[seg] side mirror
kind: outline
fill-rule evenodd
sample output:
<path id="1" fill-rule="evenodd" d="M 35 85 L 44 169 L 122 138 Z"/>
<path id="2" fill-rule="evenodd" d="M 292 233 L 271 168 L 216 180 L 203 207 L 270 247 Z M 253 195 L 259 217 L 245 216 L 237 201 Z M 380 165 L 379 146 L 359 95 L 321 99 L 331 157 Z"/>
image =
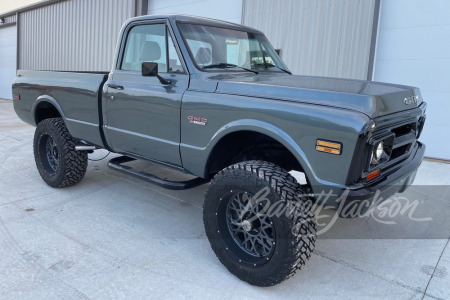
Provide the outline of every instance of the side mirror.
<path id="1" fill-rule="evenodd" d="M 157 77 L 161 83 L 167 85 L 171 83 L 171 81 L 165 79 L 158 74 L 158 64 L 153 62 L 143 62 L 142 65 L 142 76 L 147 77 Z"/>
<path id="2" fill-rule="evenodd" d="M 147 77 L 153 77 L 158 75 L 158 64 L 153 62 L 143 62 L 142 65 L 142 76 Z"/>

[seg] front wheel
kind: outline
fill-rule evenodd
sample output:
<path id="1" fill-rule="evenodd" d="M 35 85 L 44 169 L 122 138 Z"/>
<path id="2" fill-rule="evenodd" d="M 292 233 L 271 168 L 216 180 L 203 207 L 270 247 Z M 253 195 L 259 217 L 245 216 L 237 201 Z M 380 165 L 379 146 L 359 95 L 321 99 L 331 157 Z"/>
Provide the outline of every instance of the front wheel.
<path id="1" fill-rule="evenodd" d="M 64 122 L 61 118 L 52 118 L 44 120 L 38 124 L 34 138 L 34 155 L 36 164 L 39 172 L 44 181 L 50 186 L 60 188 L 77 184 L 82 180 L 87 170 L 88 160 L 87 152 L 75 151 L 75 142 L 68 131 Z"/>
<path id="2" fill-rule="evenodd" d="M 241 279 L 253 285 L 262 286 L 271 286 L 279 283 L 290 277 L 305 264 L 314 249 L 316 238 L 316 223 L 309 198 L 304 196 L 301 186 L 283 169 L 271 163 L 260 161 L 247 161 L 230 166 L 217 174 L 212 181 L 206 193 L 203 214 L 206 233 L 213 249 L 220 261 L 235 275 Z"/>

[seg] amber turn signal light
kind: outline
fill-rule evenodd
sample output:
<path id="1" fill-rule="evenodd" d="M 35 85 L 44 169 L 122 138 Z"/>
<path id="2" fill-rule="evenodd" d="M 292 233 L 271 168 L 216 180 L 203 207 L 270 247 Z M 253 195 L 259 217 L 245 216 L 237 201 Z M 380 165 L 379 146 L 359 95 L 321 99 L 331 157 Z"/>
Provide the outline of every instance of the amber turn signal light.
<path id="1" fill-rule="evenodd" d="M 372 172 L 367 175 L 367 181 L 370 181 L 374 179 L 379 176 L 381 172 L 380 169 L 378 169 Z"/>
<path id="2" fill-rule="evenodd" d="M 342 144 L 338 142 L 327 141 L 323 140 L 317 140 L 316 143 L 316 150 L 322 152 L 329 153 L 337 155 L 340 155 L 342 150 Z"/>

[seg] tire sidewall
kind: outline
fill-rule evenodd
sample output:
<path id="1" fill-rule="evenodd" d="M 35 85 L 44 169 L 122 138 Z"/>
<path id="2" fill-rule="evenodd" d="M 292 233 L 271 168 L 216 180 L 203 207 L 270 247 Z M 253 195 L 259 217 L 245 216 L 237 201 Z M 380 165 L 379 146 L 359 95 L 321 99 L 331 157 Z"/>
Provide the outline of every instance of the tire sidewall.
<path id="1" fill-rule="evenodd" d="M 65 177 L 67 172 L 67 156 L 70 149 L 74 150 L 74 146 L 63 136 L 58 132 L 55 126 L 55 122 L 63 122 L 55 119 L 46 119 L 39 124 L 36 130 L 34 138 L 34 154 L 37 167 L 40 174 L 43 179 L 49 186 L 54 187 L 61 187 L 61 183 L 64 182 Z M 42 160 L 39 146 L 42 141 L 42 138 L 46 135 L 51 137 L 56 145 L 57 150 L 59 155 L 59 165 L 58 169 L 55 174 L 51 174 L 47 172 L 43 164 Z"/>
<path id="2" fill-rule="evenodd" d="M 59 185 L 58 183 L 62 181 L 65 174 L 65 166 L 63 156 L 65 154 L 62 145 L 64 142 L 61 136 L 56 133 L 48 124 L 47 119 L 38 124 L 34 138 L 34 156 L 36 161 L 36 165 L 39 172 L 41 176 L 48 185 L 55 187 Z M 47 135 L 53 139 L 59 154 L 59 165 L 58 169 L 55 174 L 48 173 L 44 166 L 44 162 L 42 160 L 40 149 L 40 143 L 42 143 L 43 137 Z"/>
<path id="3" fill-rule="evenodd" d="M 286 266 L 283 260 L 288 254 L 289 245 L 295 238 L 292 229 L 288 226 L 289 222 L 288 217 L 284 213 L 280 215 L 274 214 L 271 218 L 275 232 L 275 244 L 271 255 L 266 263 L 255 266 L 239 260 L 238 256 L 227 248 L 227 244 L 223 236 L 220 232 L 219 219 L 217 213 L 220 203 L 220 199 L 231 187 L 245 190 L 254 195 L 262 189 L 268 187 L 271 191 L 266 197 L 270 204 L 270 208 L 274 203 L 279 203 L 283 200 L 280 194 L 272 188 L 269 183 L 260 178 L 256 174 L 241 170 L 236 169 L 224 171 L 228 176 L 218 178 L 210 188 L 207 193 L 204 208 L 204 215 L 205 229 L 213 249 L 221 262 L 234 274 L 240 278 L 245 280 L 252 284 L 259 285 L 260 282 L 266 281 L 274 274 L 278 274 L 279 278 L 288 277 L 291 266 Z M 275 284 L 278 278 L 274 279 Z"/>

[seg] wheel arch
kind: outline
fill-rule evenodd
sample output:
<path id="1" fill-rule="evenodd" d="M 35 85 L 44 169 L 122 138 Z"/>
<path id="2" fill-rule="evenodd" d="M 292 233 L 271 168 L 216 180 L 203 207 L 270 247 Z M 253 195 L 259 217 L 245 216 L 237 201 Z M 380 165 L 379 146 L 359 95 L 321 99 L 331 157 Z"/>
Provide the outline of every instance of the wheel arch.
<path id="1" fill-rule="evenodd" d="M 51 96 L 47 95 L 41 95 L 35 100 L 32 110 L 35 124 L 38 125 L 42 121 L 49 118 L 58 118 L 58 117 L 62 118 L 65 122 L 66 118 L 61 107 L 55 98 Z"/>
<path id="2" fill-rule="evenodd" d="M 217 168 L 229 166 L 224 162 L 221 166 L 220 162 L 217 166 L 217 160 L 223 159 L 220 156 L 221 152 L 220 149 L 225 143 L 230 142 L 239 141 L 239 139 L 233 139 L 240 134 L 254 134 L 261 137 L 265 137 L 269 140 L 281 146 L 283 151 L 285 151 L 295 159 L 295 161 L 301 169 L 300 171 L 304 172 L 308 180 L 316 177 L 314 173 L 306 156 L 300 145 L 287 133 L 283 130 L 269 123 L 257 120 L 242 120 L 230 123 L 222 127 L 213 137 L 205 150 L 207 150 L 208 156 L 205 166 L 204 173 L 206 177 L 215 172 Z M 225 161 L 229 158 L 226 156 Z"/>

